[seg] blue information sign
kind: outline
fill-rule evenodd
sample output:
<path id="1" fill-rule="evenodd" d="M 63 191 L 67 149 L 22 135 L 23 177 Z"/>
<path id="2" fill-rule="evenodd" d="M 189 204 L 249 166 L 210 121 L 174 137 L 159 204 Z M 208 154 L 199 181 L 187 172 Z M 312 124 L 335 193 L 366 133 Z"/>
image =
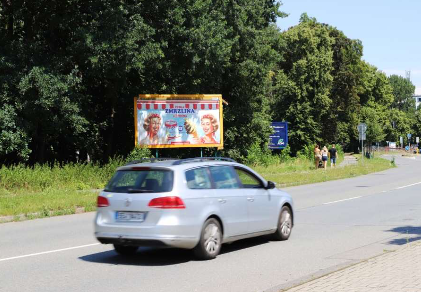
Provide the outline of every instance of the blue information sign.
<path id="1" fill-rule="evenodd" d="M 274 129 L 274 133 L 269 136 L 269 146 L 268 144 L 269 149 L 284 149 L 288 144 L 288 123 L 286 122 L 272 122 L 270 126 Z"/>

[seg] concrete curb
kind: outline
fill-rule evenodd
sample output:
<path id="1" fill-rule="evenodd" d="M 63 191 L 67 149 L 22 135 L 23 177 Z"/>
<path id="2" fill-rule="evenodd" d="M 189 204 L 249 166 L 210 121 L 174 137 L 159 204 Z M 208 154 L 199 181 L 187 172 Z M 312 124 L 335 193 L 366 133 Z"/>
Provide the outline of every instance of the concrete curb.
<path id="1" fill-rule="evenodd" d="M 78 207 L 73 210 L 72 209 L 56 211 L 49 211 L 48 214 L 47 214 L 40 212 L 31 213 L 27 214 L 23 214 L 6 216 L 0 216 L 0 224 L 2 223 L 17 222 L 26 220 L 31 219 L 46 218 L 54 216 L 65 215 L 71 215 L 85 213 L 85 208 L 83 207 Z M 66 213 L 67 210 L 70 213 Z"/>

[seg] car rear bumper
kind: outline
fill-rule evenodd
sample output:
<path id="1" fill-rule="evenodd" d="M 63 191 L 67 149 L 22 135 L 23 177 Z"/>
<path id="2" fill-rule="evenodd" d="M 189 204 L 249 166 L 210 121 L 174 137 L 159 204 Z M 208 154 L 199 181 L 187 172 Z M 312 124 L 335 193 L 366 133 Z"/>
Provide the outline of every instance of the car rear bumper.
<path id="1" fill-rule="evenodd" d="M 161 216 L 157 222 L 137 222 L 121 223 L 110 220 L 110 216 L 104 216 L 98 212 L 94 222 L 95 232 L 95 237 L 102 243 L 122 244 L 140 246 L 165 246 L 190 249 L 195 247 L 198 243 L 201 229 L 200 225 L 188 221 L 184 221 L 168 212 L 168 216 Z"/>
<path id="2" fill-rule="evenodd" d="M 131 234 L 110 233 L 104 232 L 95 232 L 95 235 L 98 241 L 104 244 L 119 244 L 137 246 L 177 247 L 178 248 L 193 249 L 197 244 L 199 239 L 194 237 L 182 236 L 143 236 Z"/>

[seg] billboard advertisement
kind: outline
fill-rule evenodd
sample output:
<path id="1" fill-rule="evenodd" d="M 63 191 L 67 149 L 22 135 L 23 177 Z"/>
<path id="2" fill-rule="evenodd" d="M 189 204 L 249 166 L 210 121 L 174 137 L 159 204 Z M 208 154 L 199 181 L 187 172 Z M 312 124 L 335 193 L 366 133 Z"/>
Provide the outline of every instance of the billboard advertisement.
<path id="1" fill-rule="evenodd" d="M 220 150 L 223 146 L 222 95 L 175 95 L 140 95 L 134 99 L 135 113 L 134 111 L 135 123 L 135 145 L 150 148 L 204 147 L 218 147 Z"/>
<path id="2" fill-rule="evenodd" d="M 288 123 L 286 122 L 273 122 L 272 121 L 271 126 L 275 132 L 269 136 L 269 143 L 268 145 L 269 149 L 284 149 L 288 144 Z"/>

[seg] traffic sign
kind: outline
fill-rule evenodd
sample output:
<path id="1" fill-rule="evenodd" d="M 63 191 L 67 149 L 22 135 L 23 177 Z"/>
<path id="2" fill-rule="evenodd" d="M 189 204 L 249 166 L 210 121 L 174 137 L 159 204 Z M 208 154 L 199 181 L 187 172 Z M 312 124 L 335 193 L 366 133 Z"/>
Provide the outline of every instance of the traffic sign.
<path id="1" fill-rule="evenodd" d="M 409 146 L 405 146 L 405 150 L 408 151 L 409 151 Z"/>
<path id="2" fill-rule="evenodd" d="M 360 123 L 357 127 L 357 128 L 360 134 L 361 133 L 365 133 L 367 129 L 367 125 L 364 123 Z"/>
<path id="3" fill-rule="evenodd" d="M 416 143 L 419 143 L 419 137 L 416 137 Z"/>
<path id="4" fill-rule="evenodd" d="M 413 134 L 408 133 L 407 136 L 408 139 L 410 139 L 412 135 Z"/>

